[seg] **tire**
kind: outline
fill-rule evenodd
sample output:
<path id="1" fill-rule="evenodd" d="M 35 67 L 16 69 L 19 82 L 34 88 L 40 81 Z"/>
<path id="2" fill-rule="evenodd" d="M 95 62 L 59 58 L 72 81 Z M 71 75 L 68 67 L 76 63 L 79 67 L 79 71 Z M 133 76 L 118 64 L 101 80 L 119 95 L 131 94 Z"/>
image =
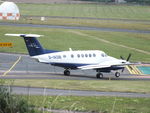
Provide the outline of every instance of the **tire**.
<path id="1" fill-rule="evenodd" d="M 103 74 L 101 73 L 97 73 L 96 76 L 98 79 L 102 79 L 103 78 Z"/>
<path id="2" fill-rule="evenodd" d="M 117 71 L 115 74 L 116 77 L 119 77 L 120 75 L 119 71 L 118 73 Z"/>
<path id="3" fill-rule="evenodd" d="M 65 76 L 70 76 L 70 71 L 69 70 L 65 70 L 64 73 Z"/>

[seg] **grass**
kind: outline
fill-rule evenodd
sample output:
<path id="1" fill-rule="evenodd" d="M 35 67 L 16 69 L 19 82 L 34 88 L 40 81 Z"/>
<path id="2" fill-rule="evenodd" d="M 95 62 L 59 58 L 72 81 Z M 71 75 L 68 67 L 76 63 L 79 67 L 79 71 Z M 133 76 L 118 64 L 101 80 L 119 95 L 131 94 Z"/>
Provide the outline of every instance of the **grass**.
<path id="1" fill-rule="evenodd" d="M 105 51 L 114 57 L 118 57 L 122 55 L 126 57 L 129 53 L 133 53 L 132 61 L 141 61 L 150 62 L 150 56 L 133 50 L 123 48 L 99 41 L 96 39 L 104 39 L 108 41 L 125 45 L 131 47 L 137 48 L 149 52 L 150 49 L 149 44 L 149 34 L 122 33 L 104 32 L 89 31 L 71 30 L 56 29 L 38 28 L 12 27 L 0 26 L 0 42 L 13 42 L 13 48 L 0 48 L 1 53 L 2 52 L 27 53 L 23 40 L 18 37 L 7 37 L 3 35 L 6 33 L 34 33 L 38 34 L 45 35 L 45 37 L 39 39 L 45 48 L 51 49 L 62 50 L 68 50 L 69 46 L 75 49 L 99 49 Z M 128 29 L 145 30 L 149 30 L 150 26 L 149 22 L 150 18 L 150 10 L 148 6 L 137 6 L 115 5 L 84 4 L 18 4 L 22 15 L 37 16 L 57 16 L 80 17 L 107 18 L 119 19 L 140 20 L 140 22 L 125 21 L 101 20 L 95 20 L 67 19 L 61 19 L 57 18 L 53 19 L 49 19 L 44 22 L 40 22 L 37 18 L 32 20 L 27 18 L 23 18 L 17 23 L 26 23 L 58 25 L 83 26 L 99 27 L 118 28 Z M 65 96 L 24 96 L 24 98 L 28 98 L 29 102 L 34 105 L 38 107 L 43 107 L 53 109 L 66 109 L 76 111 L 91 111 L 107 113 L 146 113 L 150 112 L 150 107 L 149 98 L 134 98 L 112 97 L 87 97 Z M 87 90 L 108 91 L 133 92 L 150 93 L 149 81 L 93 81 L 59 80 L 15 80 L 13 84 L 15 85 L 24 86 L 46 87 L 50 88 L 63 89 Z M 93 39 L 91 36 L 97 37 Z M 6 82 L 9 84 L 9 81 Z M 147 20 L 149 21 L 142 21 Z"/>
<path id="2" fill-rule="evenodd" d="M 150 41 L 149 43 L 150 39 L 149 34 L 139 34 L 135 33 L 131 34 L 130 33 L 112 32 L 101 32 L 95 31 L 91 32 L 87 31 L 83 31 L 83 33 L 93 36 L 103 39 L 107 40 L 111 42 L 116 42 L 117 44 L 121 44 L 131 47 L 143 50 L 150 52 L 150 46 L 149 48 L 150 43 Z M 135 42 L 136 39 L 136 44 Z M 138 45 L 143 45 L 141 46 Z"/>
<path id="3" fill-rule="evenodd" d="M 59 50 L 67 50 L 71 47 L 76 50 L 81 49 L 79 50 L 95 49 L 99 49 L 104 51 L 110 55 L 119 58 L 120 55 L 127 57 L 129 53 L 133 53 L 132 61 L 139 61 L 150 62 L 150 55 L 140 52 L 136 50 L 130 49 L 131 48 L 139 49 L 143 51 L 150 52 L 150 41 L 149 34 L 131 33 L 108 32 L 90 31 L 71 30 L 67 30 L 39 28 L 25 28 L 21 27 L 21 29 L 18 27 L 7 27 L 1 26 L 0 29 L 1 31 L 0 36 L 6 38 L 0 38 L 0 42 L 10 41 L 14 43 L 14 48 L 0 48 L 0 52 L 12 52 L 27 53 L 25 48 L 23 40 L 10 37 L 9 39 L 2 35 L 9 32 L 14 33 L 38 33 L 45 35 L 44 39 L 40 39 L 45 48 Z M 113 18 L 119 20 L 100 20 L 78 19 L 54 18 L 50 18 L 43 22 L 41 22 L 39 18 L 28 19 L 28 17 L 22 18 L 18 21 L 13 23 L 24 23 L 41 24 L 58 25 L 81 26 L 101 27 L 108 28 L 134 29 L 139 30 L 150 30 L 149 18 L 150 16 L 150 11 L 148 6 L 141 6 L 133 5 L 135 6 L 123 5 L 111 5 L 89 4 L 18 4 L 20 11 L 22 15 L 35 16 L 58 16 L 81 17 L 105 18 Z M 102 39 L 117 44 L 110 44 L 103 41 L 99 41 Z M 125 48 L 116 45 L 120 43 L 122 45 L 130 48 Z M 125 21 L 118 19 L 128 19 Z M 142 21 L 147 19 L 148 21 Z M 139 20 L 141 21 L 134 21 Z"/>
<path id="4" fill-rule="evenodd" d="M 109 5 L 89 4 L 18 4 L 20 9 L 21 15 L 34 16 L 39 16 L 37 17 L 21 17 L 21 19 L 20 20 L 15 22 L 16 23 L 25 23 L 40 24 L 59 25 L 79 26 L 86 26 L 97 27 L 125 29 L 140 30 L 150 30 L 150 15 L 149 13 L 150 11 L 148 6 L 141 6 L 115 5 Z M 42 16 L 54 16 L 73 17 L 71 18 L 46 18 L 46 21 L 42 22 L 40 20 L 41 15 Z M 75 17 L 84 17 L 101 18 L 112 19 L 110 20 L 106 20 L 86 19 L 72 18 Z M 118 19 L 116 20 L 111 20 L 113 19 Z M 124 20 L 121 19 L 126 19 Z"/>
<path id="5" fill-rule="evenodd" d="M 100 91 L 117 92 L 135 92 L 146 93 L 150 93 L 150 86 L 148 85 L 146 85 L 150 83 L 149 81 L 116 81 L 111 81 L 105 80 L 101 81 L 97 80 L 85 80 L 87 81 L 81 80 L 47 80 L 43 79 L 37 80 L 39 79 L 34 80 L 30 79 L 19 79 L 15 80 L 7 80 L 6 83 L 7 84 L 9 85 L 11 83 L 16 86 L 22 86 L 39 87 L 43 87 L 57 89 L 64 89 L 81 90 L 85 90 Z"/>
<path id="6" fill-rule="evenodd" d="M 148 51 L 149 53 L 150 47 L 149 48 L 150 43 L 149 34 L 139 34 L 127 33 L 107 32 L 91 31 L 75 30 L 55 29 L 42 28 L 18 27 L 4 26 L 0 26 L 1 31 L 0 34 L 0 42 L 10 42 L 14 43 L 12 48 L 1 47 L 0 50 L 2 52 L 24 53 L 27 53 L 27 51 L 23 40 L 19 37 L 7 37 L 3 35 L 6 33 L 32 33 L 44 35 L 44 37 L 39 39 L 43 46 L 48 49 L 61 50 L 67 50 L 71 47 L 74 50 L 89 50 L 87 49 L 95 50 L 93 49 L 101 50 L 105 51 L 108 55 L 113 56 L 119 58 L 120 55 L 127 57 L 129 53 L 133 53 L 133 57 L 130 59 L 133 61 L 142 61 L 149 62 L 150 60 L 149 54 L 145 54 L 134 50 L 121 47 L 98 40 L 100 39 L 104 39 L 111 42 L 118 44 L 122 44 L 126 46 L 136 48 L 144 51 Z"/>
<path id="7" fill-rule="evenodd" d="M 150 16 L 149 12 L 150 12 L 149 6 L 127 5 L 109 5 L 91 4 L 18 4 L 20 11 L 22 15 L 26 15 L 43 16 L 60 16 L 77 17 L 86 17 L 103 18 L 110 18 L 123 19 L 127 19 L 144 20 L 150 20 Z"/>
<path id="8" fill-rule="evenodd" d="M 31 104 L 41 108 L 42 107 L 52 109 L 57 109 L 73 111 L 88 111 L 98 113 L 146 113 L 150 112 L 150 107 L 149 109 L 150 103 L 149 104 L 150 98 L 135 98 L 117 97 L 95 97 L 97 96 L 91 97 L 87 97 L 69 96 L 23 96 L 24 98 L 28 98 L 29 102 Z"/>
<path id="9" fill-rule="evenodd" d="M 32 20 L 31 17 L 22 17 L 19 21 L 15 21 L 15 23 L 27 23 L 38 24 L 55 25 L 59 25 L 76 26 L 84 26 L 95 27 L 112 28 L 123 29 L 140 30 L 150 30 L 150 22 L 148 21 L 130 21 L 114 20 L 102 20 L 86 19 L 79 19 L 71 18 L 73 19 L 65 18 L 46 18 L 46 20 L 41 22 L 40 17 L 32 17 Z M 11 21 L 2 21 L 5 22 L 13 22 Z"/>

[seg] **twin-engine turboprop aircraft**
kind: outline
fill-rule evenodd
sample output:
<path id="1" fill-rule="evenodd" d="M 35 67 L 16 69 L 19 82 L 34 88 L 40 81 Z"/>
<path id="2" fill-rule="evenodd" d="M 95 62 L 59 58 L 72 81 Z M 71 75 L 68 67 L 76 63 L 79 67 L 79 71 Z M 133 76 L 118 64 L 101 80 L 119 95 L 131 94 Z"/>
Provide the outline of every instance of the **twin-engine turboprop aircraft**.
<path id="1" fill-rule="evenodd" d="M 50 64 L 54 66 L 64 67 L 64 75 L 70 76 L 70 70 L 73 69 L 79 69 L 84 70 L 91 69 L 96 70 L 97 74 L 96 75 L 97 78 L 103 78 L 103 76 L 102 72 L 104 72 L 108 73 L 112 71 L 116 71 L 115 74 L 116 78 L 120 76 L 120 73 L 116 70 L 121 70 L 123 71 L 125 67 L 123 66 L 127 65 L 131 65 L 131 63 L 129 61 L 131 54 L 130 53 L 126 61 L 121 56 L 121 59 L 117 59 L 113 57 L 107 55 L 105 52 L 97 50 L 86 50 L 82 51 L 80 50 L 76 51 L 72 51 L 71 49 L 68 51 L 62 51 L 48 50 L 44 49 L 36 38 L 37 38 L 43 35 L 31 34 L 4 34 L 7 36 L 18 36 L 23 37 L 28 51 L 30 56 L 35 59 L 42 63 Z"/>

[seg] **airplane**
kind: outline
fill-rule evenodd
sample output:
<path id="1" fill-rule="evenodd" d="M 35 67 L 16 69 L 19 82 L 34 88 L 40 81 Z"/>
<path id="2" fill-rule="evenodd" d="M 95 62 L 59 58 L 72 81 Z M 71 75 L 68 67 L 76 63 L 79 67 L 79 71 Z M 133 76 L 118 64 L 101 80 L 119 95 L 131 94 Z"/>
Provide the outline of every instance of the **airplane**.
<path id="1" fill-rule="evenodd" d="M 24 40 L 29 54 L 31 57 L 31 58 L 35 59 L 39 62 L 42 63 L 51 64 L 52 66 L 56 66 L 64 68 L 64 75 L 69 76 L 70 74 L 70 70 L 74 70 L 78 69 L 85 70 L 91 69 L 92 70 L 96 70 L 97 74 L 96 75 L 97 78 L 103 78 L 103 72 L 105 73 L 109 73 L 112 71 L 116 71 L 115 74 L 116 78 L 120 76 L 120 72 L 118 72 L 118 70 L 122 70 L 123 73 L 126 64 L 127 65 L 131 65 L 133 64 L 129 62 L 131 55 L 130 53 L 126 61 L 121 55 L 121 59 L 119 59 L 109 56 L 104 52 L 99 50 L 77 50 L 75 51 L 70 48 L 70 50 L 69 51 L 65 51 L 49 50 L 43 48 L 37 39 L 38 38 L 44 35 L 32 34 L 4 34 L 7 36 L 16 36 L 23 37 Z"/>

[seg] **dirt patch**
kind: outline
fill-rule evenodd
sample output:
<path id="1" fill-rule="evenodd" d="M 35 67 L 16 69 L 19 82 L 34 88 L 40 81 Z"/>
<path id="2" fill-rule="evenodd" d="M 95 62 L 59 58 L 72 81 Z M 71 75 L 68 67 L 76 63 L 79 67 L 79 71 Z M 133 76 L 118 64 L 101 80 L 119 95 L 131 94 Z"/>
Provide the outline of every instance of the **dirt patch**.
<path id="1" fill-rule="evenodd" d="M 57 3 L 69 3 L 67 4 L 72 3 L 91 3 L 87 1 L 73 0 L 7 0 L 10 1 L 17 3 L 48 3 L 52 4 Z"/>

